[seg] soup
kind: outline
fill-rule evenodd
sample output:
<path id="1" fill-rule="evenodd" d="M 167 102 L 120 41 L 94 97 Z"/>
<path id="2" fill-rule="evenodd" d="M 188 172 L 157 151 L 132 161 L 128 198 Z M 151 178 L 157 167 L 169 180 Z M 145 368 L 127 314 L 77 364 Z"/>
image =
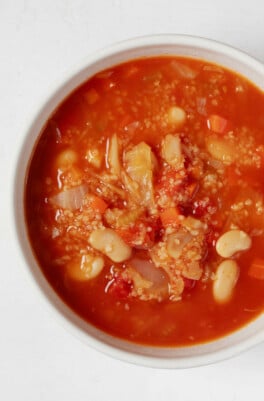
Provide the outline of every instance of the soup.
<path id="1" fill-rule="evenodd" d="M 264 187 L 262 178 L 264 173 L 264 94 L 246 79 L 222 67 L 205 61 L 178 57 L 157 57 L 130 61 L 98 73 L 78 88 L 57 108 L 44 127 L 33 153 L 29 166 L 25 189 L 25 212 L 29 239 L 39 265 L 50 284 L 62 299 L 82 318 L 109 334 L 138 343 L 157 346 L 182 346 L 211 341 L 234 331 L 251 321 L 264 311 Z"/>

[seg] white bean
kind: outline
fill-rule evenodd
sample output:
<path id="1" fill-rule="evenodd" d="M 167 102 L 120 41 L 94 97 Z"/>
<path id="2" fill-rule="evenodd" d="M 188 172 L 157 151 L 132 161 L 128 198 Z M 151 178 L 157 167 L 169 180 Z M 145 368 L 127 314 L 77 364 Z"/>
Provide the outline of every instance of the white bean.
<path id="1" fill-rule="evenodd" d="M 71 278 L 75 280 L 82 281 L 84 281 L 92 279 L 99 275 L 103 269 L 104 265 L 104 260 L 102 257 L 98 256 L 93 256 L 86 254 L 81 256 L 81 260 L 77 262 L 75 261 L 72 263 L 68 265 L 68 273 Z"/>
<path id="2" fill-rule="evenodd" d="M 236 253 L 241 251 L 248 250 L 251 246 L 252 242 L 250 236 L 249 238 L 248 234 L 241 230 L 230 230 L 220 236 L 216 243 L 216 250 L 219 255 L 225 258 L 231 257 Z"/>
<path id="3" fill-rule="evenodd" d="M 130 258 L 131 254 L 131 247 L 126 244 L 123 240 L 114 230 L 106 228 L 107 229 L 97 229 L 92 232 L 90 236 L 89 241 L 92 247 L 109 257 L 112 261 L 117 262 L 122 262 Z"/>
<path id="4" fill-rule="evenodd" d="M 216 302 L 221 304 L 229 301 L 232 295 L 235 286 L 239 276 L 239 268 L 236 262 L 232 260 L 225 260 L 218 266 L 215 279 L 213 283 L 213 295 Z"/>

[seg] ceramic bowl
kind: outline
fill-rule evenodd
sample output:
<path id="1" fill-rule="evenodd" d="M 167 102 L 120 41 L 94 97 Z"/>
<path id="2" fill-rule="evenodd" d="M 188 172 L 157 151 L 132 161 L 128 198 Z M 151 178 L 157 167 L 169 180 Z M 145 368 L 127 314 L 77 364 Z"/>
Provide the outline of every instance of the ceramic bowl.
<path id="1" fill-rule="evenodd" d="M 100 51 L 82 61 L 72 70 L 61 77 L 61 82 L 56 83 L 51 90 L 49 98 L 42 101 L 32 112 L 32 122 L 27 131 L 21 134 L 21 141 L 17 144 L 20 148 L 13 188 L 14 192 L 14 226 L 17 234 L 18 248 L 21 252 L 25 267 L 39 294 L 51 311 L 67 329 L 93 348 L 119 359 L 145 366 L 161 368 L 186 368 L 215 362 L 230 357 L 255 345 L 264 340 L 264 314 L 240 330 L 218 340 L 203 344 L 185 347 L 173 347 L 169 348 L 144 346 L 125 341 L 107 334 L 99 330 L 83 320 L 64 303 L 54 291 L 46 280 L 33 255 L 27 236 L 23 206 L 24 198 L 24 185 L 28 164 L 35 144 L 44 125 L 49 117 L 61 102 L 78 86 L 99 71 L 120 63 L 136 58 L 164 55 L 178 55 L 207 60 L 221 65 L 233 70 L 246 77 L 263 90 L 264 86 L 264 65 L 246 54 L 229 46 L 214 41 L 196 37 L 177 35 L 160 35 L 137 38 L 119 43 Z"/>

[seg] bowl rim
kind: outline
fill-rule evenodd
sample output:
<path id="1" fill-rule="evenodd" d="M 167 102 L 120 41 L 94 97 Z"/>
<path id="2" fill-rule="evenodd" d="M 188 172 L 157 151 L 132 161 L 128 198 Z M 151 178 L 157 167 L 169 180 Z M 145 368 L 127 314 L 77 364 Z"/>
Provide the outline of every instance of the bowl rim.
<path id="1" fill-rule="evenodd" d="M 144 48 L 153 46 L 176 45 L 186 46 L 191 48 L 204 49 L 222 54 L 235 59 L 239 62 L 243 63 L 264 77 L 264 65 L 255 58 L 242 51 L 218 41 L 197 36 L 172 34 L 160 34 L 136 37 L 113 44 L 94 52 L 67 71 L 63 73 L 63 77 L 50 85 L 46 92 L 31 114 L 26 128 L 18 141 L 16 163 L 13 173 L 12 198 L 13 211 L 12 215 L 14 236 L 18 244 L 17 249 L 20 253 L 21 262 L 25 265 L 24 270 L 38 295 L 43 301 L 51 313 L 62 326 L 91 347 L 117 359 L 143 366 L 155 368 L 187 368 L 210 364 L 229 358 L 264 341 L 264 330 L 257 332 L 241 342 L 219 350 L 199 355 L 173 358 L 165 357 L 160 357 L 127 351 L 126 349 L 118 348 L 108 344 L 99 337 L 97 338 L 84 330 L 76 313 L 71 310 L 55 292 L 45 278 L 40 268 L 35 273 L 29 262 L 29 257 L 25 252 L 30 252 L 32 260 L 33 253 L 28 240 L 25 236 L 26 229 L 19 229 L 19 223 L 22 217 L 25 227 L 24 212 L 23 206 L 21 212 L 21 202 L 24 191 L 24 183 L 19 182 L 20 166 L 28 166 L 30 159 L 24 160 L 24 151 L 29 145 L 31 156 L 40 133 L 36 136 L 33 144 L 29 135 L 34 129 L 36 123 L 47 108 L 54 111 L 51 102 L 70 81 L 91 65 L 119 53 L 138 48 Z M 24 168 L 24 181 L 26 177 L 26 168 Z M 147 346 L 148 349 L 160 348 Z M 73 90 L 66 90 L 69 95 Z M 43 118 L 42 127 L 46 123 Z M 192 348 L 192 346 L 178 348 Z M 226 337 L 233 336 L 235 332 Z M 124 340 L 116 339 L 122 343 Z M 61 103 L 57 101 L 57 106 Z M 214 343 L 219 340 L 209 342 Z"/>

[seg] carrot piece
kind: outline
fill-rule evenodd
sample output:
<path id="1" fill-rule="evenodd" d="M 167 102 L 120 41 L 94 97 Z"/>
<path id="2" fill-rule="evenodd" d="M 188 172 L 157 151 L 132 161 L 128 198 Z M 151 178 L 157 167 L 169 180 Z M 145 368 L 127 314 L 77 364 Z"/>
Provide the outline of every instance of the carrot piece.
<path id="1" fill-rule="evenodd" d="M 259 258 L 255 258 L 250 266 L 248 273 L 249 275 L 250 276 L 257 279 L 264 280 L 264 260 Z"/>
<path id="2" fill-rule="evenodd" d="M 91 208 L 101 213 L 102 214 L 104 213 L 108 206 L 106 202 L 100 198 L 94 195 L 90 198 L 89 204 Z"/>
<path id="3" fill-rule="evenodd" d="M 223 134 L 227 132 L 230 128 L 230 122 L 226 119 L 218 115 L 213 114 L 212 116 L 211 114 L 207 120 L 207 125 L 210 130 L 214 132 L 219 134 Z"/>
<path id="4" fill-rule="evenodd" d="M 115 231 L 128 245 L 133 246 L 134 246 L 134 242 L 138 235 L 138 234 L 139 233 L 132 229 L 120 229 L 116 228 Z"/>
<path id="5" fill-rule="evenodd" d="M 176 207 L 172 207 L 166 209 L 160 213 L 160 217 L 163 227 L 165 227 L 176 224 L 179 222 L 179 216 L 180 214 L 177 208 Z"/>
<path id="6" fill-rule="evenodd" d="M 142 223 L 139 225 L 141 226 L 136 226 L 125 229 L 120 228 L 116 228 L 115 231 L 126 243 L 128 245 L 132 247 L 136 247 L 138 249 L 148 249 L 153 246 L 155 240 L 155 236 L 156 232 L 154 225 L 153 224 L 152 231 L 148 232 L 146 230 L 147 227 L 151 227 L 152 226 L 150 222 L 149 222 L 143 228 L 141 225 L 145 223 L 140 222 Z"/>

